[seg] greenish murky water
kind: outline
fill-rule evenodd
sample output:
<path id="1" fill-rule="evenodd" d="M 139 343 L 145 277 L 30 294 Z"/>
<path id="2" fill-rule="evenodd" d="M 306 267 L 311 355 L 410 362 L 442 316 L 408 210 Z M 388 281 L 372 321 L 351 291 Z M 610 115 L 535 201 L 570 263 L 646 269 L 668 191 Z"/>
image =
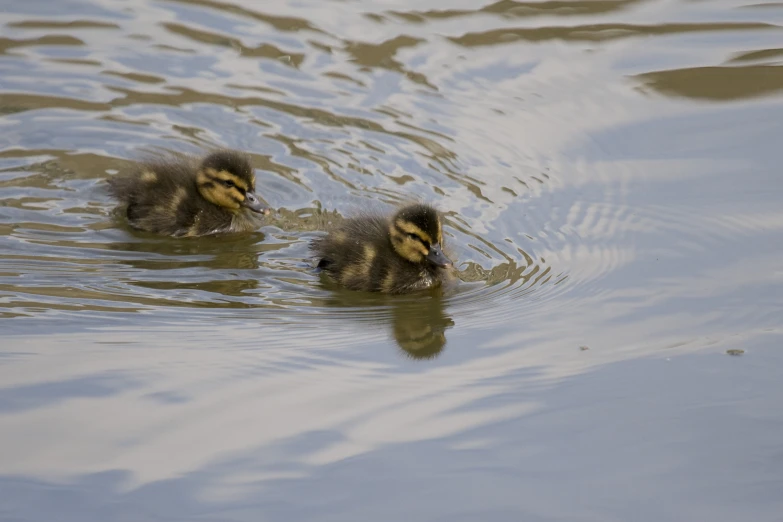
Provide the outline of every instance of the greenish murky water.
<path id="1" fill-rule="evenodd" d="M 780 165 L 783 124 L 783 3 L 614 0 L 540 2 L 396 1 L 4 0 L 0 8 L 0 520 L 11 521 L 580 521 L 779 521 L 783 512 L 783 379 L 783 176 Z M 251 153 L 261 195 L 277 211 L 256 234 L 180 241 L 135 233 L 113 209 L 103 182 L 149 150 L 197 153 L 218 145 Z M 311 270 L 307 245 L 327 224 L 364 208 L 386 209 L 409 199 L 433 203 L 444 212 L 446 241 L 457 260 L 460 284 L 446 292 L 392 298 L 351 293 L 329 286 Z"/>

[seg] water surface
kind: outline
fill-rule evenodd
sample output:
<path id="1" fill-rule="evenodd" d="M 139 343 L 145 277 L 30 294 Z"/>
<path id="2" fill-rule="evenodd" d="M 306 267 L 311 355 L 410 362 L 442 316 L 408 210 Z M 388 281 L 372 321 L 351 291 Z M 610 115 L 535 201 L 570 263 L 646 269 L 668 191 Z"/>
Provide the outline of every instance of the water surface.
<path id="1" fill-rule="evenodd" d="M 53 2 L 3 2 L 0 63 L 0 519 L 12 521 L 479 520 L 649 520 L 778 521 L 783 510 L 782 414 L 783 190 L 779 159 L 783 114 L 783 5 L 737 1 L 450 2 L 284 1 L 269 2 L 64 0 Z M 251 153 L 261 195 L 277 211 L 257 233 L 176 241 L 129 230 L 105 192 L 105 180 L 150 151 L 199 152 L 218 145 Z M 460 282 L 447 291 L 393 298 L 341 292 L 312 272 L 307 243 L 331 223 L 364 208 L 387 209 L 410 199 L 434 203 L 446 214 L 446 241 L 456 256 Z"/>

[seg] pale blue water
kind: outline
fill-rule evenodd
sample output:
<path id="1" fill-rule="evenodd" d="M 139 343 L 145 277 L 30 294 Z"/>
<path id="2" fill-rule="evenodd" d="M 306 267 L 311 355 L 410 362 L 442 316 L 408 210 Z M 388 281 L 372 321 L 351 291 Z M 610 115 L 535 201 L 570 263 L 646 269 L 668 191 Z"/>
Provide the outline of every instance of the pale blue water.
<path id="1" fill-rule="evenodd" d="M 386 2 L 40 1 L 0 2 L 0 333 L 0 520 L 7 521 L 483 520 L 488 521 L 779 521 L 783 516 L 782 414 L 783 188 L 778 161 L 783 118 L 782 7 L 775 3 L 641 1 L 540 3 Z M 127 228 L 103 190 L 103 181 L 151 148 L 195 153 L 214 144 L 251 152 L 261 193 L 278 212 L 257 234 L 177 241 L 138 234 Z M 327 288 L 309 266 L 307 243 L 327 223 L 362 208 L 387 208 L 410 197 L 434 203 L 447 214 L 447 241 L 457 257 L 461 283 L 442 297 L 373 298 Z"/>

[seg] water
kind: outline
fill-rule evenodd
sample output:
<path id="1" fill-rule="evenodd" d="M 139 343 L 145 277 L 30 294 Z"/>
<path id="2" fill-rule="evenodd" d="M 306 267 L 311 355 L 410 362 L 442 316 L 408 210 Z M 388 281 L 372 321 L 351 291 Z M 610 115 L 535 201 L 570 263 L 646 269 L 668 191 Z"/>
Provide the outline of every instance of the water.
<path id="1" fill-rule="evenodd" d="M 511 520 L 781 521 L 783 360 L 783 187 L 779 167 L 783 109 L 783 4 L 733 1 L 453 2 L 280 1 L 266 2 L 72 0 L 2 2 L 0 54 L 0 521 Z M 256 234 L 175 241 L 130 231 L 104 192 L 104 181 L 147 151 L 197 152 L 216 144 L 251 152 L 262 197 L 278 211 Z M 446 241 L 456 257 L 461 283 L 448 292 L 395 298 L 359 295 L 333 288 L 310 269 L 307 242 L 329 223 L 362 208 L 385 208 L 410 199 L 434 202 L 446 215 Z"/>

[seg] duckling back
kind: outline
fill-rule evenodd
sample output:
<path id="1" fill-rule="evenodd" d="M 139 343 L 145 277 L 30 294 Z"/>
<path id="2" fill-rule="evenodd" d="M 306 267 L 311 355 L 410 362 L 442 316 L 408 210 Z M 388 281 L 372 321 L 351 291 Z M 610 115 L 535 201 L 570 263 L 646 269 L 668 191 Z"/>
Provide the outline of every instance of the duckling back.
<path id="1" fill-rule="evenodd" d="M 131 226 L 137 229 L 169 235 L 184 235 L 183 226 L 192 220 L 192 205 L 182 204 L 186 201 L 193 201 L 198 194 L 193 183 L 192 166 L 174 161 L 168 162 L 146 163 L 133 172 L 117 175 L 108 180 L 109 194 L 126 206 L 126 215 Z"/>

